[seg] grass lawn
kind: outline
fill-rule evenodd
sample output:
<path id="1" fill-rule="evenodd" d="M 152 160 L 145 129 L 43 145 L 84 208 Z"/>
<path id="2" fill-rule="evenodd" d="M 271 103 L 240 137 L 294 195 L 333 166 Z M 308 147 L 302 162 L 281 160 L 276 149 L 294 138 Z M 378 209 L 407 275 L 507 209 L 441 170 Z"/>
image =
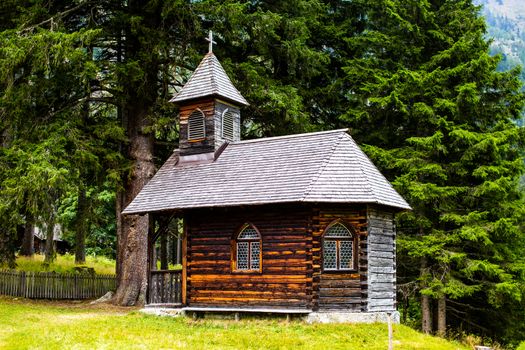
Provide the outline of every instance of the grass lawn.
<path id="1" fill-rule="evenodd" d="M 16 262 L 17 266 L 16 269 L 21 271 L 44 272 L 56 272 L 63 273 L 72 272 L 75 266 L 75 259 L 74 255 L 68 254 L 62 255 L 58 255 L 55 261 L 47 267 L 43 263 L 44 259 L 44 255 L 35 254 L 34 256 L 30 258 L 21 256 L 17 257 Z M 101 256 L 100 257 L 86 256 L 86 263 L 80 266 L 83 266 L 93 268 L 97 274 L 115 274 L 115 261 L 111 259 Z"/>
<path id="2" fill-rule="evenodd" d="M 335 349 L 387 349 L 387 326 L 383 324 L 355 324 L 309 325 L 299 321 L 286 322 L 283 318 L 243 319 L 237 322 L 233 320 L 176 318 L 151 316 L 144 315 L 133 309 L 102 305 L 93 306 L 86 303 L 74 303 L 20 300 L 0 296 L 0 349 L 193 349 Z M 421 334 L 405 326 L 394 325 L 394 349 L 469 349 L 459 344 Z"/>

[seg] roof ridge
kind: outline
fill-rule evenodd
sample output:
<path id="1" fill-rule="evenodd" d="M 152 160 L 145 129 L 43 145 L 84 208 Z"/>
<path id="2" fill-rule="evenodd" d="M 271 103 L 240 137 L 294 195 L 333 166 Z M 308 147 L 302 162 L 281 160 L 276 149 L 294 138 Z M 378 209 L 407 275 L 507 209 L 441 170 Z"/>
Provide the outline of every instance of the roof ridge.
<path id="1" fill-rule="evenodd" d="M 210 52 L 206 55 L 209 56 L 208 69 L 212 70 L 211 71 L 210 78 L 212 87 L 212 91 L 216 94 L 220 93 L 219 92 L 218 86 L 215 80 L 215 61 L 219 62 L 218 61 L 218 60 L 214 54 L 212 53 L 214 52 Z"/>
<path id="2" fill-rule="evenodd" d="M 308 196 L 321 176 L 330 160 L 338 147 L 341 141 L 347 133 L 343 133 L 339 138 L 334 144 L 328 154 L 323 163 L 320 167 L 318 174 L 316 174 L 311 181 L 302 197 L 301 201 L 304 201 Z"/>
<path id="3" fill-rule="evenodd" d="M 171 98 L 170 102 L 180 102 L 210 96 L 218 96 L 236 103 L 240 105 L 250 105 L 233 84 L 231 80 L 218 59 L 212 52 L 208 52 L 203 58 L 188 80 L 180 90 Z"/>
<path id="4" fill-rule="evenodd" d="M 363 169 L 362 164 L 363 166 L 362 162 L 358 162 L 358 165 L 359 169 L 363 175 L 363 177 L 365 180 L 367 188 L 367 190 L 377 202 L 379 200 L 374 191 L 373 191 L 365 172 Z M 371 161 L 368 157 L 361 149 L 350 135 L 347 135 L 350 141 L 354 143 L 357 147 L 352 148 L 352 152 L 355 156 L 355 151 L 360 152 L 367 158 L 367 160 Z"/>
<path id="5" fill-rule="evenodd" d="M 172 98 L 171 98 L 169 102 L 174 102 L 179 95 L 180 95 L 186 86 L 192 82 L 197 75 L 198 74 L 196 74 L 199 69 L 206 61 L 206 54 L 205 56 L 197 66 L 192 73 L 190 77 L 185 84 L 181 87 L 179 91 L 178 90 Z"/>
<path id="6" fill-rule="evenodd" d="M 268 140 L 281 139 L 293 138 L 310 136 L 323 134 L 336 133 L 345 133 L 349 130 L 346 128 L 342 128 L 344 129 L 340 129 L 323 131 L 304 133 L 287 135 L 267 137 L 265 138 L 261 138 L 246 140 L 244 140 L 233 142 L 229 145 L 234 145 L 250 143 L 268 141 Z"/>
<path id="7" fill-rule="evenodd" d="M 356 148 L 357 152 L 361 152 L 367 159 L 371 164 L 374 167 L 378 170 L 377 172 L 385 181 L 389 187 L 397 193 L 397 191 L 392 184 L 377 167 L 366 154 L 357 144 L 355 140 L 349 135 L 347 135 L 350 140 L 357 146 Z M 374 190 L 371 189 L 375 186 L 372 186 L 369 181 L 371 180 L 366 176 L 364 169 L 363 171 L 363 163 L 359 161 L 359 168 L 363 174 L 367 184 L 369 191 L 376 200 L 378 202 L 382 201 L 381 200 Z"/>

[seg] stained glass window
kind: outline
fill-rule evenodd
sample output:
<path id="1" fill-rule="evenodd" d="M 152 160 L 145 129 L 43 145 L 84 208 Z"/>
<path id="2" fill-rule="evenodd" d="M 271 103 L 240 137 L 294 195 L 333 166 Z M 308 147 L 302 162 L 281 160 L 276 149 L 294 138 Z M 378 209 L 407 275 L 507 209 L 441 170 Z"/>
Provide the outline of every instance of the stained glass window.
<path id="1" fill-rule="evenodd" d="M 323 240 L 323 268 L 326 270 L 350 270 L 354 269 L 354 239 L 352 234 L 347 227 L 340 223 L 336 223 L 328 228 L 325 233 Z"/>
<path id="2" fill-rule="evenodd" d="M 236 256 L 236 270 L 260 270 L 261 248 L 261 239 L 259 233 L 253 226 L 246 224 L 237 237 L 236 247 L 237 251 Z"/>

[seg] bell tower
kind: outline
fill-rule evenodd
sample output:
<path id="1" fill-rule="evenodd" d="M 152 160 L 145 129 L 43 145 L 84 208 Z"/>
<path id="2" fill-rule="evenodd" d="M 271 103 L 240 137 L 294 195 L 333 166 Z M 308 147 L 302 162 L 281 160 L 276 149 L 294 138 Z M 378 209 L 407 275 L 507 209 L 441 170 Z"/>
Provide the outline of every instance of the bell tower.
<path id="1" fill-rule="evenodd" d="M 214 43 L 211 30 L 208 38 L 210 50 L 204 57 L 189 80 L 183 87 L 170 101 L 179 104 L 180 110 L 179 120 L 180 132 L 179 148 L 181 158 L 188 156 L 195 156 L 191 158 L 204 160 L 212 157 L 215 152 L 225 142 L 234 142 L 240 140 L 240 108 L 249 104 L 232 83 L 212 50 Z"/>

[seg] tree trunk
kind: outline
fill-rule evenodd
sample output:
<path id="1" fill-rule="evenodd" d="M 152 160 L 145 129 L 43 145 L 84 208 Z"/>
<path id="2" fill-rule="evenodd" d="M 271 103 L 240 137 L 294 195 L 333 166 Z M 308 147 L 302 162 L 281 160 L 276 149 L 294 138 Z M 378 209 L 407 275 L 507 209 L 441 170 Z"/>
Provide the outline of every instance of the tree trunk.
<path id="1" fill-rule="evenodd" d="M 149 215 L 127 215 L 121 217 L 121 225 L 118 239 L 117 256 L 118 266 L 117 273 L 118 286 L 114 300 L 115 304 L 129 306 L 139 304 L 144 304 L 145 300 L 147 284 L 147 259 Z M 151 124 L 147 115 L 147 108 L 143 105 L 134 104 L 127 110 L 128 124 L 128 132 L 130 139 L 130 147 L 129 156 L 132 161 L 131 175 L 125 187 L 123 209 L 127 206 L 154 174 L 153 151 L 154 140 L 152 134 L 143 131 Z M 136 99 L 140 104 L 141 100 L 137 95 Z"/>
<path id="2" fill-rule="evenodd" d="M 432 323 L 431 306 L 430 297 L 426 295 L 421 295 L 421 299 L 422 321 L 422 331 L 427 334 L 431 333 L 432 329 Z"/>
<path id="3" fill-rule="evenodd" d="M 407 323 L 408 309 L 409 311 L 410 302 L 410 298 L 406 296 L 404 296 L 403 299 L 403 307 L 404 311 L 402 316 L 402 320 L 401 322 L 402 324 L 406 324 Z"/>
<path id="4" fill-rule="evenodd" d="M 151 129 L 151 109 L 157 99 L 158 89 L 158 64 L 156 53 L 151 51 L 151 47 L 145 47 L 141 35 L 149 28 L 156 28 L 159 24 L 158 12 L 162 7 L 144 9 L 152 3 L 144 0 L 128 0 L 125 4 L 123 10 L 129 16 L 140 16 L 143 20 L 139 23 L 143 28 L 137 29 L 132 27 L 131 22 L 126 24 L 127 28 L 118 32 L 124 36 L 117 38 L 118 46 L 116 55 L 124 61 L 140 62 L 141 76 L 138 80 L 136 67 L 129 72 L 124 69 L 120 72 L 120 78 L 123 83 L 124 90 L 122 94 L 124 98 L 121 108 L 122 123 L 127 129 L 129 141 L 128 158 L 131 162 L 131 171 L 124 184 L 124 191 L 121 204 L 123 209 L 131 202 L 153 175 L 155 170 L 153 161 L 154 147 L 154 139 Z M 149 215 L 126 215 L 121 217 L 118 239 L 117 254 L 118 267 L 117 272 L 118 287 L 115 295 L 114 302 L 120 305 L 144 304 L 147 288 Z M 122 68 L 128 67 L 124 64 Z"/>
<path id="5" fill-rule="evenodd" d="M 428 295 L 421 294 L 421 300 L 422 322 L 422 331 L 428 334 L 432 332 L 432 324 L 431 301 Z M 422 258 L 421 262 L 420 271 L 420 276 L 424 276 L 427 272 L 426 270 L 427 266 L 426 258 Z M 423 281 L 422 289 L 426 287 L 426 283 Z"/>
<path id="6" fill-rule="evenodd" d="M 44 264 L 48 264 L 52 263 L 55 259 L 56 255 L 55 251 L 54 236 L 55 227 L 54 218 L 54 213 L 52 213 L 50 217 L 51 219 L 46 224 L 46 234 L 45 251 L 45 255 Z"/>
<path id="7" fill-rule="evenodd" d="M 78 209 L 77 210 L 76 230 L 75 243 L 75 264 L 85 264 L 85 242 L 88 229 L 87 223 L 88 209 L 85 186 L 82 183 L 79 187 L 79 191 L 77 205 Z"/>
<path id="8" fill-rule="evenodd" d="M 437 310 L 438 308 L 437 327 L 437 335 L 443 338 L 446 334 L 446 299 L 444 295 L 437 300 L 438 305 Z"/>
<path id="9" fill-rule="evenodd" d="M 116 270 L 115 272 L 118 277 L 120 274 L 120 265 L 119 254 L 120 256 L 119 248 L 121 245 L 120 240 L 123 234 L 122 223 L 122 215 L 121 213 L 123 209 L 123 201 L 124 195 L 122 189 L 117 189 L 116 192 L 116 209 L 115 207 L 116 213 L 116 244 L 117 248 L 116 257 Z M 117 289 L 119 281 L 117 278 Z"/>
<path id="10" fill-rule="evenodd" d="M 160 240 L 160 269 L 163 270 L 167 270 L 168 268 L 168 256 L 167 237 L 167 233 L 168 235 L 167 229 L 165 232 L 161 233 Z"/>
<path id="11" fill-rule="evenodd" d="M 176 263 L 177 265 L 181 265 L 182 263 L 182 240 L 180 235 L 178 235 L 176 241 L 177 239 L 177 248 L 176 259 Z"/>
<path id="12" fill-rule="evenodd" d="M 24 232 L 20 255 L 25 256 L 31 257 L 34 253 L 34 223 L 32 218 L 30 214 L 26 214 L 26 222 L 24 228 Z"/>

